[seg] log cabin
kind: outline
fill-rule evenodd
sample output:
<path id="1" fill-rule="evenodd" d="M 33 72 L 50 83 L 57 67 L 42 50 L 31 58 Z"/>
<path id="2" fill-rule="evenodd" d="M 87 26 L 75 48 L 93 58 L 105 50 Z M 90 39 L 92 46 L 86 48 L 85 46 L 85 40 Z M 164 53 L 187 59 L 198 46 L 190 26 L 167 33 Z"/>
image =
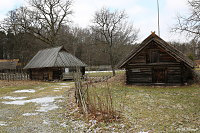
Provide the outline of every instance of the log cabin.
<path id="1" fill-rule="evenodd" d="M 128 84 L 143 85 L 181 85 L 188 82 L 192 80 L 192 70 L 194 67 L 194 62 L 174 47 L 162 39 L 153 32 L 153 33 L 146 38 L 137 48 L 133 50 L 118 64 L 118 68 L 124 68 L 126 71 L 126 83 Z"/>
<path id="2" fill-rule="evenodd" d="M 78 68 L 82 74 L 83 76 L 85 73 L 85 68 L 87 65 L 77 58 L 69 53 L 67 51 L 63 46 L 59 46 L 59 47 L 50 48 L 41 50 L 36 54 L 24 68 L 28 70 L 30 75 L 30 79 L 33 80 L 58 80 L 73 79 L 73 72 L 77 71 Z"/>

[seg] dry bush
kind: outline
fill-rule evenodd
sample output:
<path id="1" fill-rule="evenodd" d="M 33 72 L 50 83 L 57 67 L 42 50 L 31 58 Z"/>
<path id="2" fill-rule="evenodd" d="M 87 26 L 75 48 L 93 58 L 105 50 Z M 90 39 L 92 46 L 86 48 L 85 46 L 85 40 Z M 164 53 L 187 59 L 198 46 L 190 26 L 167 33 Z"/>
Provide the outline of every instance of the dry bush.
<path id="1" fill-rule="evenodd" d="M 89 118 L 90 117 L 99 121 L 110 122 L 116 121 L 119 120 L 120 116 L 120 113 L 116 109 L 114 106 L 113 102 L 113 98 L 112 93 L 107 81 L 105 81 L 105 79 L 108 80 L 108 78 L 102 77 L 102 79 L 97 79 L 99 80 L 93 79 L 93 80 L 89 78 L 87 81 L 82 81 L 84 80 L 80 78 L 79 74 L 75 74 L 75 88 L 76 86 L 75 93 L 75 97 L 81 112 L 86 116 Z M 100 82 L 104 84 L 103 86 L 96 82 Z"/>
<path id="2" fill-rule="evenodd" d="M 113 103 L 113 98 L 111 90 L 108 85 L 107 83 L 106 86 L 99 88 L 93 85 L 89 87 L 87 85 L 87 94 L 85 96 L 86 101 L 88 109 L 88 111 L 90 114 L 90 116 L 99 121 L 109 122 L 118 121 L 120 117 L 120 112 L 116 110 L 116 109 Z"/>

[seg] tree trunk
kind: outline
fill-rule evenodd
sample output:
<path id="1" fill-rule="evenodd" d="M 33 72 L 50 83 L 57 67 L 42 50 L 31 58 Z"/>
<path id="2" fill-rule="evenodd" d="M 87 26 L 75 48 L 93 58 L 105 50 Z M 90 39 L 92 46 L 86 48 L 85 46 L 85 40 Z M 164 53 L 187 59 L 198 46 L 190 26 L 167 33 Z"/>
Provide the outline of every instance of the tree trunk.
<path id="1" fill-rule="evenodd" d="M 115 66 L 113 60 L 112 47 L 109 47 L 109 53 L 110 59 L 110 63 L 113 75 L 114 77 L 116 75 L 115 70 Z"/>

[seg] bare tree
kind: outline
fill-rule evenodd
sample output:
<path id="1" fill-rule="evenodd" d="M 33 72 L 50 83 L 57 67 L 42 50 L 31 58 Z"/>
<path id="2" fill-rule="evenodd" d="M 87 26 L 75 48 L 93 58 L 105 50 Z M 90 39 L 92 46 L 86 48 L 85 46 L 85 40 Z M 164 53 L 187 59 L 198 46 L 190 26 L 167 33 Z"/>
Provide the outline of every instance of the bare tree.
<path id="1" fill-rule="evenodd" d="M 188 16 L 180 16 L 180 14 L 177 18 L 177 23 L 173 29 L 172 29 L 173 31 L 184 32 L 189 36 L 193 36 L 197 39 L 199 39 L 200 37 L 200 0 L 188 0 L 188 4 L 190 9 L 190 15 Z"/>
<path id="2" fill-rule="evenodd" d="M 114 54 L 113 56 L 114 51 L 113 51 L 115 46 L 118 44 L 122 44 L 123 45 L 127 43 L 129 43 L 129 44 L 136 40 L 137 38 L 138 31 L 134 29 L 132 25 L 128 25 L 127 21 L 126 21 L 128 17 L 124 11 L 117 11 L 112 12 L 107 8 L 103 8 L 101 9 L 95 13 L 93 20 L 93 24 L 92 28 L 95 32 L 100 34 L 101 41 L 106 44 L 106 51 L 109 55 L 110 60 L 110 64 L 113 72 L 113 76 L 115 76 L 115 71 Z"/>
<path id="3" fill-rule="evenodd" d="M 24 31 L 29 33 L 35 37 L 41 40 L 50 46 L 52 46 L 56 45 L 56 40 L 62 25 L 67 24 L 65 23 L 69 22 L 68 16 L 73 13 L 72 12 L 71 8 L 72 4 L 72 0 L 66 0 L 64 3 L 63 0 L 30 0 L 29 2 L 29 6 L 25 7 L 21 7 L 13 11 L 12 12 L 12 16 L 11 20 L 10 18 L 5 19 L 3 27 L 7 27 L 4 25 L 8 25 L 8 27 L 15 27 L 17 26 L 18 29 L 23 29 Z M 11 25 L 9 26 L 8 24 L 12 24 L 12 26 Z M 15 21 L 12 20 L 14 19 Z"/>

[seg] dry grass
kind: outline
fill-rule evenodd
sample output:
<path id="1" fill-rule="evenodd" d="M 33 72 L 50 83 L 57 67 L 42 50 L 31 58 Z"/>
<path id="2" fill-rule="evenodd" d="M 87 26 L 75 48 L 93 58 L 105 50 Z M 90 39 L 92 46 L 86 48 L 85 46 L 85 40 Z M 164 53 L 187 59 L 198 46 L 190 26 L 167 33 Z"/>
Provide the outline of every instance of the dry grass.
<path id="1" fill-rule="evenodd" d="M 91 117 L 99 122 L 106 122 L 104 123 L 111 122 L 116 122 L 120 120 L 120 115 L 119 111 L 115 110 L 115 107 L 113 105 L 113 98 L 110 89 L 108 85 L 105 87 L 101 88 L 101 92 L 96 93 L 96 91 L 94 91 L 97 87 L 93 85 L 92 85 L 87 88 L 87 94 L 85 94 L 85 97 L 89 113 L 89 117 Z"/>
<path id="2" fill-rule="evenodd" d="M 199 124 L 200 126 L 200 99 L 199 101 L 200 93 L 200 85 L 195 84 L 188 86 L 175 86 L 165 87 L 159 86 L 155 87 L 151 86 L 128 86 L 124 84 L 123 75 L 117 76 L 109 80 L 109 84 L 111 91 L 113 99 L 113 105 L 116 110 L 122 111 L 123 122 L 125 126 L 123 131 L 127 132 L 138 132 L 142 131 L 155 132 L 200 132 Z M 96 83 L 97 88 L 94 88 L 93 92 L 99 94 L 99 97 L 103 96 L 101 94 L 103 90 L 102 88 L 106 88 L 105 83 Z"/>
<path id="3" fill-rule="evenodd" d="M 33 82 L 20 84 L 20 82 L 12 84 L 8 87 L 0 88 L 0 97 L 7 96 L 12 96 L 16 97 L 23 96 L 27 96 L 27 99 L 31 99 L 39 97 L 64 95 L 66 101 L 58 103 L 61 108 L 37 115 L 28 117 L 22 116 L 23 113 L 30 112 L 34 112 L 38 105 L 31 103 L 26 104 L 22 106 L 11 106 L 0 103 L 0 121 L 6 121 L 11 125 L 7 126 L 1 126 L 0 131 L 17 132 L 27 131 L 34 132 L 131 132 L 135 133 L 144 131 L 145 132 L 153 133 L 162 132 L 200 132 L 199 124 L 200 126 L 200 85 L 195 84 L 188 86 L 153 87 L 149 86 L 128 86 L 124 84 L 124 75 L 122 74 L 108 80 L 109 92 L 112 96 L 114 110 L 120 111 L 121 121 L 109 123 L 110 122 L 97 122 L 92 118 L 88 120 L 87 124 L 83 124 L 83 118 L 76 108 L 77 107 L 74 100 L 74 91 L 67 88 L 57 92 L 53 91 L 53 88 L 60 86 L 58 83 L 51 83 L 39 82 L 41 83 Z M 107 86 L 105 82 L 95 84 L 96 87 L 89 91 L 90 95 L 91 96 L 95 97 L 94 93 L 98 94 L 98 99 L 103 99 L 99 105 L 97 99 L 96 101 L 97 108 L 103 106 L 105 98 Z M 37 91 L 33 94 L 17 94 L 12 92 L 20 89 L 34 89 Z M 47 125 L 43 124 L 43 120 L 49 120 L 51 125 Z M 65 127 L 61 126 L 64 122 L 67 126 Z M 98 115 L 95 117 L 103 117 Z M 0 99 L 0 102 L 5 100 Z M 44 88 L 43 91 L 39 89 Z"/>
<path id="4" fill-rule="evenodd" d="M 37 85 L 43 83 L 45 82 L 37 81 L 32 81 L 28 80 L 24 81 L 14 81 L 0 80 L 0 88 L 5 87 L 17 86 L 28 85 Z"/>

